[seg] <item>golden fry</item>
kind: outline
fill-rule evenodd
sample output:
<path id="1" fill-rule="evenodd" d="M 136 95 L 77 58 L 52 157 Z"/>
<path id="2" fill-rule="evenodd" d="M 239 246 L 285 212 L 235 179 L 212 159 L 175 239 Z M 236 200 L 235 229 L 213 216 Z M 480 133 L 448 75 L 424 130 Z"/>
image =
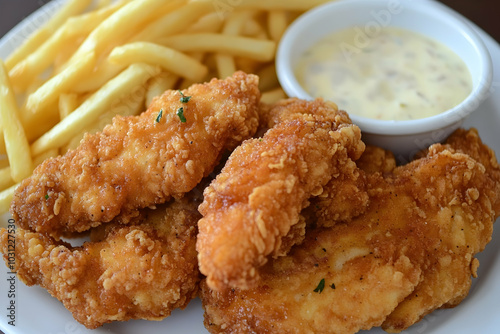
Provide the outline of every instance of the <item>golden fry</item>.
<path id="1" fill-rule="evenodd" d="M 268 26 L 269 36 L 277 43 L 279 42 L 288 25 L 286 12 L 282 11 L 270 11 L 268 15 Z"/>
<path id="2" fill-rule="evenodd" d="M 111 52 L 108 58 L 109 61 L 120 65 L 127 65 L 141 62 L 153 65 L 158 65 L 164 69 L 178 75 L 195 81 L 199 81 L 203 79 L 209 70 L 201 63 L 195 59 L 184 54 L 174 49 L 148 42 L 135 42 L 117 47 Z"/>
<path id="3" fill-rule="evenodd" d="M 211 12 L 213 10 L 213 6 L 210 2 L 204 1 L 190 3 L 158 19 L 150 24 L 145 28 L 134 36 L 132 37 L 132 41 L 145 41 L 156 42 L 159 38 L 181 32 L 185 30 L 194 22 L 204 15 Z"/>
<path id="4" fill-rule="evenodd" d="M 82 55 L 93 51 L 97 54 L 101 54 L 105 49 L 109 49 L 110 46 L 117 45 L 131 35 L 140 25 L 146 21 L 165 5 L 164 0 L 143 0 L 141 1 L 133 1 L 126 4 L 115 12 L 101 23 L 96 29 L 94 29 L 68 62 L 69 66 L 82 56 Z"/>
<path id="5" fill-rule="evenodd" d="M 33 166 L 35 166 L 35 167 L 39 165 L 45 160 L 52 157 L 56 157 L 58 155 L 59 151 L 58 149 L 51 149 L 49 150 L 48 150 L 39 155 L 35 156 L 33 159 Z"/>
<path id="6" fill-rule="evenodd" d="M 0 169 L 0 190 L 3 190 L 11 186 L 15 183 L 12 179 L 11 174 L 11 168 L 9 167 L 4 167 Z"/>
<path id="7" fill-rule="evenodd" d="M 0 59 L 0 117 L 2 122 L 7 154 L 11 168 L 11 174 L 12 178 L 15 182 L 19 182 L 30 175 L 32 171 L 32 163 L 28 141 L 25 134 L 24 129 L 19 118 L 19 111 L 15 100 L 15 96 L 10 84 L 6 69 L 3 62 Z"/>
<path id="8" fill-rule="evenodd" d="M 106 58 L 105 60 L 101 61 L 99 65 L 86 77 L 72 87 L 71 91 L 75 93 L 84 93 L 93 92 L 99 89 L 109 81 L 123 71 L 127 66 L 119 64 L 112 63 Z"/>
<path id="9" fill-rule="evenodd" d="M 261 40 L 239 36 L 229 36 L 221 34 L 209 33 L 199 33 L 197 34 L 183 34 L 164 38 L 159 41 L 160 43 L 180 51 L 193 52 L 193 51 L 212 52 L 217 52 L 229 54 L 235 56 L 239 56 L 260 61 L 271 61 L 274 57 L 276 43 L 268 40 Z"/>
<path id="10" fill-rule="evenodd" d="M 153 78 L 148 82 L 147 87 L 145 102 L 145 107 L 147 108 L 154 98 L 161 95 L 164 92 L 169 89 L 173 89 L 176 83 L 179 79 L 179 77 L 171 73 L 167 72 L 162 72 Z"/>
<path id="11" fill-rule="evenodd" d="M 93 123 L 80 131 L 65 145 L 61 147 L 62 154 L 66 153 L 68 150 L 77 148 L 86 133 L 92 134 L 103 130 L 106 125 L 111 124 L 114 117 L 118 115 L 126 117 L 140 114 L 143 110 L 146 88 L 140 85 L 138 88 L 121 101 L 119 101 L 113 105 L 110 109 L 105 112 Z"/>
<path id="12" fill-rule="evenodd" d="M 135 64 L 130 66 L 116 77 L 108 82 L 98 91 L 89 98 L 79 107 L 64 119 L 34 142 L 31 146 L 31 151 L 33 155 L 38 155 L 49 149 L 60 147 L 66 143 L 77 133 L 94 122 L 100 115 L 110 108 L 114 102 L 133 91 L 138 85 L 142 85 L 151 77 L 158 73 L 158 69 L 154 66 L 143 64 Z"/>
<path id="13" fill-rule="evenodd" d="M 58 100 L 59 95 L 69 92 L 74 84 L 91 71 L 94 66 L 96 59 L 95 54 L 92 52 L 83 56 L 73 64 L 73 66 L 67 68 L 44 83 L 41 87 L 28 97 L 25 109 L 25 112 L 29 115 L 33 115 L 45 111 L 50 104 Z"/>
<path id="14" fill-rule="evenodd" d="M 78 107 L 78 95 L 76 94 L 61 94 L 59 98 L 59 113 L 60 119 L 64 119 L 66 117 L 73 111 Z"/>
<path id="15" fill-rule="evenodd" d="M 0 192 L 0 214 L 4 214 L 8 212 L 9 210 L 11 201 L 12 201 L 15 190 L 19 184 L 19 183 L 16 184 Z"/>
<path id="16" fill-rule="evenodd" d="M 82 12 L 91 2 L 91 0 L 69 0 L 59 11 L 54 14 L 48 22 L 31 36 L 18 48 L 8 57 L 5 63 L 5 67 L 10 71 L 18 62 L 25 58 L 35 50 L 64 23 L 66 19 Z"/>
<path id="17" fill-rule="evenodd" d="M 58 29 L 36 50 L 28 55 L 17 63 L 9 72 L 13 86 L 19 89 L 26 89 L 31 82 L 38 76 L 54 64 L 58 55 L 62 54 L 67 45 L 73 41 L 79 36 L 87 36 L 106 18 L 116 10 L 119 6 L 112 7 L 70 18 Z"/>
<path id="18" fill-rule="evenodd" d="M 230 36 L 234 36 L 239 35 L 246 20 L 251 17 L 255 13 L 248 11 L 238 12 L 234 15 L 227 19 L 222 31 L 222 34 Z M 220 54 L 216 54 L 215 59 L 217 66 L 219 78 L 224 78 L 229 76 L 233 74 L 236 70 L 236 65 L 234 59 L 231 55 L 224 54 L 218 53 Z"/>
<path id="19" fill-rule="evenodd" d="M 214 33 L 220 31 L 224 23 L 224 21 L 220 19 L 216 13 L 210 12 L 212 13 L 207 14 L 202 17 L 197 21 L 186 29 L 185 33 L 197 33 L 210 32 Z"/>
<path id="20" fill-rule="evenodd" d="M 284 91 L 280 88 L 276 88 L 276 89 L 269 91 L 263 92 L 261 96 L 261 101 L 268 104 L 272 104 L 278 102 L 278 101 L 286 98 L 286 95 Z"/>

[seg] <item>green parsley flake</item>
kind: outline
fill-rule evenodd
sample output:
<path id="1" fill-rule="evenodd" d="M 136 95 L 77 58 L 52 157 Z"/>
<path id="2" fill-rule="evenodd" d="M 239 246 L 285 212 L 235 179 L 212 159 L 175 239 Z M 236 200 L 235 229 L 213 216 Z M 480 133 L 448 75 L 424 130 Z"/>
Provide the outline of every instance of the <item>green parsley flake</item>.
<path id="1" fill-rule="evenodd" d="M 324 278 L 322 279 L 321 280 L 316 288 L 316 289 L 312 290 L 315 292 L 320 293 L 324 290 L 325 284 L 325 280 Z"/>
<path id="2" fill-rule="evenodd" d="M 180 101 L 181 103 L 185 103 L 189 102 L 189 101 L 191 98 L 191 96 L 183 96 L 185 95 L 181 92 L 183 91 L 178 90 L 178 92 L 179 92 L 181 96 Z"/>
<path id="3" fill-rule="evenodd" d="M 160 110 L 157 117 L 155 121 L 157 123 L 159 123 L 163 115 L 163 109 L 160 109 Z"/>
<path id="4" fill-rule="evenodd" d="M 329 286 L 333 289 L 336 289 L 335 284 L 333 283 Z"/>
<path id="5" fill-rule="evenodd" d="M 46 195 L 44 196 L 47 201 L 49 199 L 49 195 L 48 194 L 44 194 Z"/>
<path id="6" fill-rule="evenodd" d="M 186 119 L 184 115 L 184 111 L 183 107 L 180 107 L 177 111 L 177 113 L 176 113 L 182 123 L 185 123 L 186 121 Z"/>

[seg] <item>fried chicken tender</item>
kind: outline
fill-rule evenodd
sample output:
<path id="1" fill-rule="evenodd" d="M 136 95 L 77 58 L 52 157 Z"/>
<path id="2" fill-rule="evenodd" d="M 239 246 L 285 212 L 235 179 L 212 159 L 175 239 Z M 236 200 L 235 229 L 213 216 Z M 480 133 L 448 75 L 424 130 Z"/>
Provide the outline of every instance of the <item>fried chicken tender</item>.
<path id="1" fill-rule="evenodd" d="M 436 243 L 436 250 L 429 259 L 435 261 L 424 269 L 421 282 L 409 296 L 387 318 L 382 326 L 387 332 L 400 332 L 420 320 L 427 314 L 438 308 L 457 306 L 467 296 L 471 283 L 471 276 L 475 278 L 479 261 L 472 256 L 481 251 L 491 239 L 492 223 L 500 214 L 500 168 L 493 151 L 482 143 L 475 128 L 470 130 L 459 129 L 448 138 L 445 145 L 432 145 L 426 153 L 431 158 L 450 151 L 466 154 L 474 159 L 476 165 L 483 170 L 484 176 L 479 182 L 468 181 L 470 188 L 464 190 L 461 198 L 453 197 L 454 193 L 444 197 L 444 192 L 453 190 L 446 188 L 444 182 L 435 178 L 431 169 L 425 176 L 419 179 L 412 192 L 413 196 L 420 199 L 419 207 L 427 214 L 433 206 L 437 207 L 436 220 L 442 228 L 442 243 Z M 441 197 L 430 197 L 425 185 L 430 185 L 440 190 Z M 475 175 L 466 170 L 463 176 L 464 180 Z"/>
<path id="2" fill-rule="evenodd" d="M 200 215 L 196 208 L 198 202 L 182 199 L 172 203 L 164 204 L 155 210 L 146 209 L 128 225 L 112 223 L 100 226 L 97 231 L 93 230 L 91 234 L 93 241 L 84 243 L 81 247 L 74 247 L 62 241 L 57 241 L 48 236 L 20 228 L 15 229 L 16 245 L 14 266 L 18 278 L 28 285 L 39 285 L 62 302 L 78 321 L 88 328 L 94 329 L 107 322 L 134 319 L 160 320 L 170 315 L 171 311 L 177 308 L 184 308 L 197 293 L 200 276 L 198 268 L 195 242 L 197 231 L 196 225 Z M 0 248 L 7 264 L 8 258 L 8 234 L 4 228 L 0 233 Z"/>
<path id="3" fill-rule="evenodd" d="M 232 149 L 245 139 L 253 136 L 258 126 L 258 109 L 260 97 L 257 77 L 238 72 L 225 80 L 214 80 L 205 84 L 196 84 L 183 91 L 168 91 L 153 101 L 147 111 L 138 116 L 128 117 L 115 117 L 112 125 L 105 127 L 103 131 L 94 135 L 86 135 L 77 149 L 57 158 L 47 160 L 35 170 L 31 177 L 23 181 L 16 191 L 11 208 L 14 219 L 21 227 L 57 237 L 66 233 L 85 231 L 102 223 L 113 220 L 125 223 L 138 214 L 138 209 L 166 202 L 171 197 L 179 197 L 194 188 L 202 178 L 208 175 L 219 161 L 223 151 Z M 181 115 L 178 108 L 183 108 Z"/>
<path id="4" fill-rule="evenodd" d="M 257 287 L 249 290 L 229 289 L 222 291 L 212 290 L 205 280 L 201 285 L 201 296 L 205 312 L 205 325 L 211 333 L 351 333 L 381 325 L 386 331 L 398 332 L 408 327 L 436 308 L 455 305 L 465 296 L 470 288 L 471 276 L 475 277 L 478 262 L 474 255 L 483 250 L 491 238 L 493 223 L 500 213 L 497 209 L 500 204 L 500 179 L 496 178 L 500 170 L 492 151 L 482 144 L 473 130 L 468 132 L 459 131 L 452 136 L 446 145 L 436 144 L 429 149 L 427 155 L 406 165 L 392 169 L 392 155 L 370 150 L 377 158 L 374 167 L 369 166 L 364 158 L 359 159 L 366 177 L 366 190 L 370 198 L 365 212 L 346 223 L 331 223 L 333 227 L 308 230 L 302 244 L 295 246 L 287 256 L 271 260 L 260 269 L 261 279 Z"/>
<path id="5" fill-rule="evenodd" d="M 359 158 L 364 148 L 358 127 L 353 125 L 345 112 L 337 110 L 334 104 L 318 100 L 310 102 L 292 99 L 278 103 L 270 111 L 279 116 L 279 122 L 265 133 L 262 138 L 247 140 L 232 153 L 221 172 L 204 192 L 204 200 L 199 209 L 204 217 L 200 220 L 197 247 L 201 273 L 206 275 L 209 286 L 216 289 L 231 287 L 247 288 L 255 284 L 259 278 L 258 268 L 266 263 L 269 256 L 277 257 L 286 254 L 292 245 L 302 241 L 306 222 L 300 218 L 300 211 L 309 204 L 308 200 L 311 196 L 321 194 L 323 188 L 333 176 L 339 174 L 341 166 L 348 160 Z"/>

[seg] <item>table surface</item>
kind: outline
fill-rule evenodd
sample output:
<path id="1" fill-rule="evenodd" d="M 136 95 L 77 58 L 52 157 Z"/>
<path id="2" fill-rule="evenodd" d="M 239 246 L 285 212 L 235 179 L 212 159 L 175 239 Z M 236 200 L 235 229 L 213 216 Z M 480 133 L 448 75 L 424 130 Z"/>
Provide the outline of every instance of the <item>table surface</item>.
<path id="1" fill-rule="evenodd" d="M 497 11 L 493 6 L 495 2 L 491 0 L 442 0 L 440 1 L 461 13 L 479 26 L 500 42 L 500 22 Z M 51 0 L 0 0 L 0 37 L 6 33 L 21 20 L 32 12 Z"/>

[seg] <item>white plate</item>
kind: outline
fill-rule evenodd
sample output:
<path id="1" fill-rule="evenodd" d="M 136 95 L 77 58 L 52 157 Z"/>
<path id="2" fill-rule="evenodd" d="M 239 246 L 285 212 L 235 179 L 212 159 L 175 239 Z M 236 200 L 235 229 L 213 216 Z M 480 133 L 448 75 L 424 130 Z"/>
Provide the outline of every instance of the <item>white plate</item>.
<path id="1" fill-rule="evenodd" d="M 207 332 L 203 325 L 203 313 L 200 300 L 196 299 L 183 311 L 177 309 L 171 316 L 160 322 L 136 320 L 126 322 L 107 324 L 96 330 L 89 330 L 75 321 L 71 315 L 58 300 L 52 297 L 41 287 L 28 287 L 16 279 L 15 298 L 8 298 L 9 289 L 7 268 L 0 262 L 0 330 L 7 334 L 82 334 L 86 333 L 99 334 L 126 334 L 185 333 L 194 334 Z M 500 274 L 500 258 L 497 246 L 500 242 L 500 230 L 496 228 L 493 235 L 493 239 L 483 252 L 477 256 L 481 264 L 478 271 L 479 278 L 473 280 L 473 285 L 467 298 L 457 308 L 435 311 L 403 333 L 412 334 L 447 334 L 452 333 L 459 334 L 472 333 L 491 334 L 500 332 L 500 302 L 500 286 L 497 282 L 497 278 Z M 464 128 L 477 127 L 483 141 L 500 155 L 500 90 L 500 46 L 487 34 L 475 26 L 489 49 L 494 63 L 494 74 L 491 94 L 478 111 L 464 123 Z M 22 22 L 0 40 L 0 58 L 4 59 L 35 27 L 44 22 L 62 1 L 54 1 L 43 7 Z M 8 310 L 11 300 L 15 300 L 15 327 L 8 324 Z M 386 333 L 377 328 L 369 331 L 362 331 L 363 334 L 373 334 Z"/>

